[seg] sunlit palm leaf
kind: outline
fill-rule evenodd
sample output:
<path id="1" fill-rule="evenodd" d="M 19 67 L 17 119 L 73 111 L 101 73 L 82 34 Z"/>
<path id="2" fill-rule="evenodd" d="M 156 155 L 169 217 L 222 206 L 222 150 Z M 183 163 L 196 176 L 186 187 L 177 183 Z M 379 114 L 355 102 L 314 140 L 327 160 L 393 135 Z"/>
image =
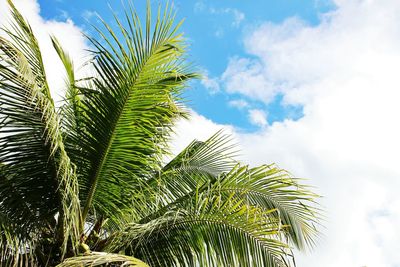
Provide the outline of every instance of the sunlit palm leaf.
<path id="1" fill-rule="evenodd" d="M 239 207 L 245 209 L 249 207 L 266 211 L 275 211 L 268 214 L 270 220 L 279 222 L 279 229 L 276 229 L 276 237 L 283 242 L 293 244 L 298 248 L 302 249 L 313 244 L 317 233 L 316 226 L 320 211 L 315 206 L 315 200 L 318 196 L 312 193 L 304 186 L 298 183 L 298 179 L 293 178 L 285 171 L 273 165 L 268 165 L 252 168 L 238 164 L 231 160 L 231 164 L 237 164 L 235 168 L 227 169 L 223 173 L 221 168 L 219 175 L 213 175 L 207 165 L 207 160 L 201 159 L 215 158 L 214 166 L 218 166 L 218 162 L 224 163 L 230 158 L 223 153 L 215 153 L 219 151 L 230 151 L 222 149 L 224 146 L 204 146 L 202 149 L 201 144 L 225 144 L 225 147 L 231 147 L 229 143 L 219 142 L 209 142 L 215 140 L 227 140 L 217 135 L 203 143 L 195 142 L 190 145 L 164 168 L 165 172 L 160 174 L 160 180 L 162 177 L 171 184 L 161 186 L 162 190 L 153 189 L 156 193 L 160 194 L 165 206 L 158 206 L 157 210 L 139 221 L 143 224 L 134 224 L 132 233 L 149 233 L 145 238 L 140 234 L 141 238 L 124 236 L 124 239 L 141 240 L 153 239 L 152 235 L 157 233 L 158 223 L 171 226 L 180 219 L 180 215 L 184 214 L 187 203 L 194 199 L 200 192 L 212 192 L 220 197 L 220 200 L 234 199 Z M 176 249 L 175 254 L 181 252 L 183 244 L 176 243 L 174 247 L 172 240 L 167 247 L 172 250 Z M 213 255 L 213 250 L 197 248 L 203 253 Z M 178 259 L 174 257 L 173 261 L 189 261 L 189 265 L 193 265 L 189 259 L 185 258 Z M 192 167 L 189 162 L 203 163 L 198 165 L 205 168 L 197 168 L 195 163 Z M 169 171 L 179 170 L 180 178 Z M 205 257 L 210 264 L 218 260 Z M 284 256 L 287 251 L 281 250 L 276 254 Z M 195 218 L 196 223 L 198 218 L 191 213 L 189 217 Z M 206 230 L 206 223 L 202 235 L 211 229 Z M 120 239 L 115 244 L 123 244 Z M 259 231 L 264 230 L 259 224 Z M 201 156 L 196 157 L 197 150 Z M 190 248 L 192 252 L 198 250 Z M 175 211 L 173 216 L 168 215 Z M 225 243 L 220 246 L 227 246 Z M 150 207 L 146 206 L 151 211 Z"/>
<path id="2" fill-rule="evenodd" d="M 168 210 L 169 206 L 183 197 L 184 198 L 193 193 L 201 186 L 209 184 L 210 181 L 215 181 L 220 173 L 228 171 L 237 164 L 233 158 L 236 154 L 235 146 L 231 141 L 231 136 L 224 134 L 221 130 L 204 142 L 195 140 L 191 143 L 181 152 L 152 177 L 148 180 L 143 181 L 135 187 L 135 199 L 137 205 L 133 206 L 141 222 L 146 222 L 155 216 L 157 216 Z"/>
<path id="3" fill-rule="evenodd" d="M 131 188 L 139 181 L 152 174 L 158 167 L 162 157 L 166 153 L 168 140 L 173 122 L 184 114 L 179 106 L 180 94 L 186 80 L 194 75 L 186 72 L 186 67 L 182 60 L 183 46 L 182 39 L 172 21 L 173 15 L 171 9 L 167 8 L 163 15 L 159 14 L 153 31 L 151 31 L 150 13 L 146 25 L 146 32 L 142 33 L 139 20 L 135 12 L 131 10 L 125 13 L 129 27 L 125 29 L 117 19 L 119 30 L 116 34 L 106 23 L 104 32 L 99 31 L 102 41 L 90 38 L 96 50 L 94 67 L 97 73 L 91 93 L 85 95 L 82 104 L 84 111 L 84 128 L 80 141 L 82 154 L 89 164 L 76 162 L 76 165 L 84 165 L 79 174 L 82 178 L 81 183 L 81 194 L 85 207 L 83 212 L 84 218 L 92 207 L 100 214 L 116 218 L 121 214 L 121 210 L 132 203 Z"/>
<path id="4" fill-rule="evenodd" d="M 299 249 L 304 249 L 308 246 L 312 246 L 318 233 L 317 228 L 320 217 L 320 211 L 316 205 L 315 200 L 320 197 L 308 190 L 306 186 L 300 184 L 298 179 L 294 178 L 287 172 L 272 164 L 253 168 L 238 165 L 225 175 L 223 175 L 216 185 L 219 191 L 228 195 L 235 193 L 238 198 L 243 199 L 248 204 L 261 207 L 267 210 L 272 209 L 278 210 L 282 224 L 287 226 L 287 235 L 290 241 Z"/>
<path id="5" fill-rule="evenodd" d="M 148 265 L 141 261 L 135 258 L 119 254 L 103 253 L 97 253 L 93 252 L 92 254 L 86 255 L 69 258 L 60 264 L 55 267 L 77 267 L 75 266 L 84 267 L 106 266 L 110 266 L 109 264 L 115 264 L 119 266 L 134 267 L 149 267 Z M 116 265 L 111 265 L 112 267 Z"/>
<path id="6" fill-rule="evenodd" d="M 180 266 L 183 262 L 188 266 L 245 266 L 286 266 L 285 261 L 282 257 L 287 249 L 286 245 L 279 241 L 281 224 L 275 217 L 270 215 L 277 210 L 264 211 L 259 208 L 243 204 L 241 200 L 236 200 L 232 197 L 224 198 L 217 194 L 214 189 L 210 189 L 197 195 L 181 204 L 180 208 L 175 211 L 170 211 L 163 216 L 145 224 L 133 224 L 124 230 L 120 235 L 116 234 L 111 240 L 107 249 L 114 250 L 126 249 L 124 251 L 143 259 L 152 266 Z"/>
<path id="7" fill-rule="evenodd" d="M 14 223 L 28 232 L 45 228 L 56 230 L 59 239 L 63 244 L 61 249 L 65 252 L 67 241 L 71 238 L 74 244 L 78 239 L 79 235 L 78 229 L 80 217 L 77 181 L 68 156 L 65 151 L 59 125 L 59 119 L 54 106 L 47 83 L 38 43 L 29 25 L 9 1 L 14 21 L 10 29 L 3 29 L 9 39 L 0 38 L 0 102 L 1 106 L 0 145 L 0 160 L 3 164 L 0 188 L 0 195 L 2 200 L 0 208 L 8 217 Z M 54 216 L 58 212 L 60 218 L 56 227 Z"/>

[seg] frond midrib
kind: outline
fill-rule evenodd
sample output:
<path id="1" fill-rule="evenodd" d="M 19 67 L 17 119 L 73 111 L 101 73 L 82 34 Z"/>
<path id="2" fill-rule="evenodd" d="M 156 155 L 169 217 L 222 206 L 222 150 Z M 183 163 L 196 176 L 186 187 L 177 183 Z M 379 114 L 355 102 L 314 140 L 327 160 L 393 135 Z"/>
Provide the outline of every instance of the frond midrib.
<path id="1" fill-rule="evenodd" d="M 133 89 L 140 78 L 140 75 L 144 72 L 142 72 L 153 55 L 157 54 L 157 51 L 164 45 L 164 41 L 154 48 L 153 45 L 150 53 L 141 65 L 137 75 L 133 80 L 132 84 L 129 86 L 131 90 L 127 90 L 127 94 L 120 109 L 114 118 L 116 118 L 111 126 L 111 133 L 109 141 L 105 150 L 101 154 L 101 158 L 100 162 L 97 166 L 95 173 L 90 180 L 90 188 L 87 199 L 82 215 L 83 221 L 85 221 L 94 197 L 97 185 L 103 168 L 106 161 L 111 148 L 116 136 L 116 130 L 120 119 L 125 109 L 127 103 L 133 93 Z"/>

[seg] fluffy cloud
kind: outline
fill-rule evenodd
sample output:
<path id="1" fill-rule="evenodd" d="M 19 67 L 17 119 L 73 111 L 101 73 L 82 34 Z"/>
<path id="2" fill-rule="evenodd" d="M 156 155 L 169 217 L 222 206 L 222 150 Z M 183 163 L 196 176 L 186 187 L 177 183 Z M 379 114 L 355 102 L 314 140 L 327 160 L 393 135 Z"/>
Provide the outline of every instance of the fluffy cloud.
<path id="1" fill-rule="evenodd" d="M 39 42 L 41 49 L 46 72 L 52 95 L 58 104 L 64 94 L 63 90 L 64 86 L 64 69 L 60 60 L 51 43 L 50 35 L 54 35 L 59 41 L 65 49 L 75 61 L 74 64 L 79 76 L 90 70 L 82 67 L 89 58 L 86 51 L 89 47 L 85 39 L 82 34 L 82 30 L 69 19 L 59 20 L 44 20 L 40 15 L 40 8 L 38 3 L 33 0 L 20 0 L 14 2 L 18 9 L 29 22 Z M 0 25 L 6 25 L 10 20 L 8 6 L 5 0 L 0 0 Z"/>
<path id="2" fill-rule="evenodd" d="M 322 15 L 320 25 L 310 26 L 296 18 L 291 18 L 280 24 L 263 23 L 245 38 L 246 47 L 252 58 L 235 58 L 231 60 L 223 76 L 228 92 L 235 92 L 269 103 L 277 93 L 283 94 L 285 103 L 304 105 L 304 117 L 297 121 L 286 120 L 272 125 L 256 133 L 236 135 L 244 149 L 245 160 L 255 164 L 274 161 L 296 175 L 311 178 L 310 183 L 316 185 L 320 194 L 324 196 L 323 203 L 327 212 L 326 229 L 319 245 L 312 254 L 298 258 L 298 266 L 376 266 L 385 267 L 400 265 L 400 256 L 395 250 L 400 234 L 396 229 L 400 222 L 400 198 L 397 191 L 400 185 L 399 155 L 400 147 L 399 101 L 400 97 L 400 78 L 398 71 L 400 64 L 400 31 L 399 22 L 400 2 L 396 0 L 349 0 L 336 2 L 337 10 Z"/>
<path id="3" fill-rule="evenodd" d="M 199 114 L 192 110 L 189 110 L 190 114 L 190 119 L 186 120 L 182 120 L 177 123 L 175 131 L 176 133 L 173 137 L 172 143 L 171 147 L 173 154 L 177 154 L 181 151 L 192 141 L 196 139 L 199 140 L 205 140 L 220 130 L 224 130 L 224 133 L 230 134 L 234 135 L 234 128 L 230 125 L 224 125 L 215 123 L 211 120 Z"/>
<path id="4" fill-rule="evenodd" d="M 249 107 L 249 103 L 246 101 L 242 99 L 235 99 L 237 100 L 232 100 L 228 102 L 229 106 L 238 108 L 239 109 L 243 109 Z"/>
<path id="5" fill-rule="evenodd" d="M 268 79 L 264 74 L 264 66 L 258 60 L 254 60 L 246 58 L 233 57 L 229 61 L 228 67 L 227 68 L 221 77 L 221 81 L 225 84 L 226 92 L 231 94 L 235 93 L 239 93 L 244 95 L 252 99 L 260 100 L 268 103 L 273 100 L 273 98 L 277 92 L 273 87 L 271 83 Z"/>
<path id="6" fill-rule="evenodd" d="M 211 94 L 212 94 L 216 93 L 220 91 L 220 87 L 219 80 L 217 77 L 210 77 L 208 71 L 204 70 L 203 72 L 204 72 L 202 77 L 200 81 L 203 86 L 207 89 L 208 89 Z"/>
<path id="7" fill-rule="evenodd" d="M 267 121 L 267 115 L 263 110 L 257 109 L 251 109 L 248 111 L 248 115 L 251 123 L 258 126 L 263 127 L 264 127 L 268 124 Z"/>

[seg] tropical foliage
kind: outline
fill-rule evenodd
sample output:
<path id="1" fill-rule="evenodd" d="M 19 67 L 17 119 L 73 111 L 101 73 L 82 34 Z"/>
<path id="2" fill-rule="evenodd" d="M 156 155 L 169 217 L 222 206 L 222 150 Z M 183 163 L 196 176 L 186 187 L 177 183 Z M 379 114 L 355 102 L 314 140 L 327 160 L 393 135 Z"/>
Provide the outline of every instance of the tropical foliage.
<path id="1" fill-rule="evenodd" d="M 53 44 L 65 68 L 66 94 L 61 107 L 56 107 L 48 84 L 39 44 L 29 24 L 9 0 L 13 21 L 0 38 L 0 266 L 252 266 L 292 266 L 292 248 L 304 249 L 313 245 L 316 232 L 315 225 L 318 221 L 318 211 L 314 204 L 316 196 L 289 174 L 275 165 L 268 165 L 252 168 L 235 161 L 235 149 L 229 137 L 220 131 L 205 142 L 195 141 L 166 164 L 164 156 L 169 155 L 169 142 L 176 120 L 187 117 L 181 95 L 188 80 L 198 76 L 190 71 L 185 59 L 185 44 L 171 8 L 159 9 L 153 26 L 149 7 L 144 28 L 131 5 L 127 7 L 123 16 L 115 16 L 116 30 L 103 21 L 103 27 L 95 28 L 97 38 L 87 37 L 93 47 L 91 64 L 94 75 L 77 80 L 73 62 L 56 38 L 52 37 Z"/>

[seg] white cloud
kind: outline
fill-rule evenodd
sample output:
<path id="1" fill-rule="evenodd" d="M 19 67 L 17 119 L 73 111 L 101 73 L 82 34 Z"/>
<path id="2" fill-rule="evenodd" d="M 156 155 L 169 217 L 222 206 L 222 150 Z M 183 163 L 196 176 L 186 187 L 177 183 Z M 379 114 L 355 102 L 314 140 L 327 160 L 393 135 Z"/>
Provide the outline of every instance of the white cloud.
<path id="1" fill-rule="evenodd" d="M 59 20 L 63 21 L 71 19 L 70 18 L 70 16 L 66 10 L 59 10 L 59 15 L 57 15 L 56 19 Z"/>
<path id="2" fill-rule="evenodd" d="M 244 160 L 256 164 L 274 161 L 298 176 L 310 178 L 310 183 L 316 185 L 324 197 L 323 202 L 327 212 L 327 217 L 325 234 L 315 251 L 297 259 L 298 266 L 371 266 L 388 267 L 400 265 L 400 256 L 397 251 L 400 232 L 396 230 L 400 222 L 400 198 L 398 194 L 400 183 L 399 157 L 400 145 L 399 103 L 400 95 L 400 77 L 398 73 L 400 65 L 400 30 L 399 23 L 400 1 L 394 0 L 336 0 L 337 10 L 323 15 L 320 25 L 310 26 L 296 18 L 291 18 L 280 24 L 264 23 L 251 32 L 245 41 L 247 51 L 252 54 L 252 58 L 235 58 L 231 60 L 223 76 L 227 91 L 239 93 L 268 103 L 278 93 L 283 94 L 285 103 L 304 105 L 304 117 L 297 121 L 277 122 L 257 133 L 236 135 L 244 149 Z"/>
<path id="3" fill-rule="evenodd" d="M 201 12 L 206 10 L 210 13 L 213 14 L 219 15 L 223 14 L 227 14 L 232 17 L 233 20 L 232 25 L 234 27 L 239 27 L 241 23 L 245 20 L 245 14 L 239 10 L 235 8 L 218 8 L 210 7 L 207 9 L 207 6 L 203 3 L 205 2 L 196 2 L 194 9 L 197 12 Z"/>
<path id="4" fill-rule="evenodd" d="M 221 16 L 221 15 L 227 18 L 232 21 L 230 26 L 234 28 L 238 28 L 242 23 L 245 19 L 245 14 L 237 9 L 235 8 L 217 8 L 210 6 L 206 5 L 203 1 L 197 1 L 194 5 L 193 9 L 195 13 L 206 13 L 214 15 Z M 222 38 L 224 36 L 225 32 L 224 28 L 221 25 L 216 28 L 214 32 L 214 36 L 218 38 Z"/>
<path id="5" fill-rule="evenodd" d="M 89 48 L 86 41 L 81 32 L 81 28 L 77 27 L 69 18 L 65 21 L 51 20 L 45 20 L 39 15 L 40 11 L 39 4 L 33 0 L 21 0 L 19 1 L 14 1 L 15 5 L 22 14 L 29 22 L 39 42 L 51 92 L 57 103 L 61 100 L 63 95 L 64 81 L 65 74 L 62 64 L 51 43 L 50 34 L 56 36 L 64 48 L 74 60 L 74 64 L 78 72 L 78 77 L 89 70 L 82 68 L 80 68 L 87 59 L 88 61 L 88 53 L 84 50 Z M 10 20 L 8 9 L 8 6 L 5 0 L 0 0 L 0 25 L 6 25 Z"/>
<path id="6" fill-rule="evenodd" d="M 214 32 L 214 36 L 218 38 L 222 38 L 224 36 L 224 32 L 223 28 L 219 27 L 221 28 L 219 28 Z"/>
<path id="7" fill-rule="evenodd" d="M 220 91 L 219 79 L 216 77 L 211 78 L 206 70 L 204 73 L 201 80 L 200 81 L 203 86 L 207 89 L 208 89 L 210 93 L 215 93 L 219 91 Z"/>
<path id="8" fill-rule="evenodd" d="M 237 9 L 233 8 L 224 8 L 220 9 L 210 8 L 210 12 L 213 14 L 228 14 L 232 16 L 233 18 L 232 26 L 237 27 L 238 27 L 245 18 L 245 17 L 244 13 L 243 13 Z"/>
<path id="9" fill-rule="evenodd" d="M 250 123 L 252 123 L 252 124 L 260 127 L 264 127 L 268 124 L 267 119 L 267 115 L 263 110 L 257 109 L 252 109 L 248 111 Z"/>
<path id="10" fill-rule="evenodd" d="M 244 95 L 252 99 L 262 100 L 267 103 L 272 101 L 277 92 L 276 88 L 275 88 L 264 74 L 264 67 L 262 63 L 258 60 L 254 60 L 246 58 L 233 57 L 229 61 L 228 67 L 223 74 L 221 78 L 222 82 L 224 83 L 226 92 L 231 93 L 239 93 Z"/>
<path id="11" fill-rule="evenodd" d="M 231 11 L 234 17 L 234 19 L 233 26 L 238 27 L 242 22 L 245 18 L 245 17 L 244 13 L 243 13 L 236 9 L 230 9 L 230 13 Z"/>
<path id="12" fill-rule="evenodd" d="M 235 99 L 237 100 L 232 100 L 228 102 L 229 105 L 233 107 L 235 107 L 239 109 L 243 109 L 249 107 L 249 103 L 246 101 L 242 99 Z"/>
<path id="13" fill-rule="evenodd" d="M 98 15 L 99 14 L 95 11 L 89 10 L 84 10 L 82 14 L 83 18 L 89 21 L 91 19 L 94 17 L 97 17 Z"/>
<path id="14" fill-rule="evenodd" d="M 175 130 L 176 134 L 174 136 L 171 149 L 174 154 L 178 153 L 184 149 L 189 143 L 195 139 L 204 141 L 220 130 L 223 129 L 225 133 L 233 134 L 234 130 L 232 126 L 228 125 L 217 124 L 192 110 L 189 110 L 191 115 L 189 120 L 180 120 L 177 124 Z"/>

